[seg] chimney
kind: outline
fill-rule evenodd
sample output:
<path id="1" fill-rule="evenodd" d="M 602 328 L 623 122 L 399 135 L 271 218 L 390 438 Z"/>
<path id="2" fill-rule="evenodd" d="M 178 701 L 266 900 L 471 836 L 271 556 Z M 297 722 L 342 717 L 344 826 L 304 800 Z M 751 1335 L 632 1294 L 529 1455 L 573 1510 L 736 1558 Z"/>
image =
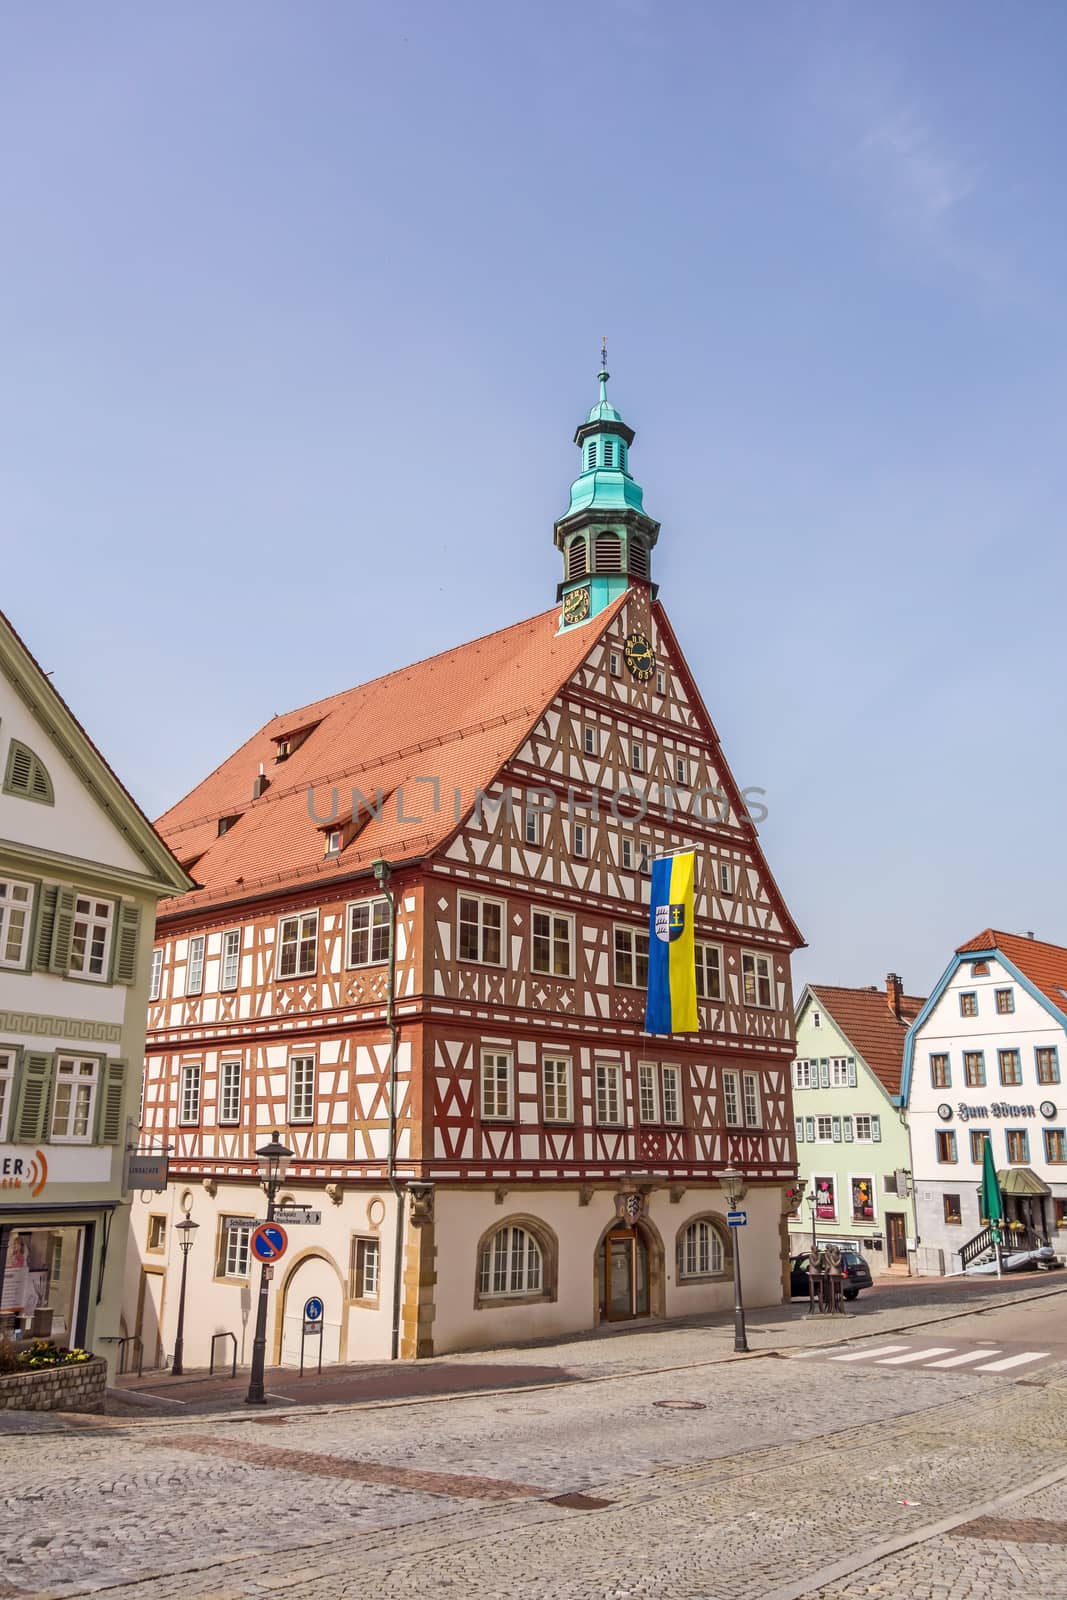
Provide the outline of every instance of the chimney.
<path id="1" fill-rule="evenodd" d="M 1035 933 L 1031 930 L 1027 930 L 1026 935 L 1027 939 L 1031 940 L 1035 940 Z"/>
<path id="2" fill-rule="evenodd" d="M 887 1001 L 890 1009 L 897 1018 L 901 1019 L 901 1005 L 903 993 L 902 977 L 892 972 L 887 975 L 886 982 Z"/>
<path id="3" fill-rule="evenodd" d="M 264 765 L 261 761 L 259 768 L 259 773 L 254 781 L 253 790 L 253 800 L 258 799 L 265 791 L 269 786 L 270 780 L 265 776 Z"/>

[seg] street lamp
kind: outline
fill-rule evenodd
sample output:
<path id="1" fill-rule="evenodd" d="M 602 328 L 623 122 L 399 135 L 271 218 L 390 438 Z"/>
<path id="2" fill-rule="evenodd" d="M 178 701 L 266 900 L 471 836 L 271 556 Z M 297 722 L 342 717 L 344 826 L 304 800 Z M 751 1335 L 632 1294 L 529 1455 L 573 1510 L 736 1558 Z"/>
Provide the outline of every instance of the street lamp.
<path id="1" fill-rule="evenodd" d="M 172 1375 L 183 1375 L 184 1322 L 186 1293 L 188 1256 L 194 1242 L 195 1234 L 200 1225 L 186 1215 L 176 1227 L 182 1256 L 182 1265 L 179 1296 L 178 1318 L 173 1359 L 171 1371 Z"/>
<path id="2" fill-rule="evenodd" d="M 739 1253 L 739 1228 L 731 1229 L 733 1240 L 733 1265 L 735 1312 L 735 1331 L 734 1344 L 735 1352 L 748 1352 L 742 1292 Z M 735 1210 L 745 1195 L 747 1190 L 742 1172 L 728 1167 L 720 1173 L 720 1182 L 725 1192 L 730 1210 Z"/>
<path id="3" fill-rule="evenodd" d="M 816 1250 L 816 1218 L 817 1196 L 813 1186 L 812 1192 L 807 1197 L 807 1202 L 810 1208 L 811 1220 L 811 1231 L 812 1233 L 811 1244 L 812 1253 Z"/>
<path id="4" fill-rule="evenodd" d="M 269 1287 L 268 1264 L 263 1262 L 261 1269 L 255 1333 L 253 1343 L 251 1371 L 246 1403 L 265 1404 L 264 1381 L 267 1306 Z M 272 1141 L 256 1150 L 260 1176 L 267 1195 L 266 1222 L 273 1222 L 276 1196 L 294 1153 L 280 1142 L 278 1130 L 273 1130 Z"/>

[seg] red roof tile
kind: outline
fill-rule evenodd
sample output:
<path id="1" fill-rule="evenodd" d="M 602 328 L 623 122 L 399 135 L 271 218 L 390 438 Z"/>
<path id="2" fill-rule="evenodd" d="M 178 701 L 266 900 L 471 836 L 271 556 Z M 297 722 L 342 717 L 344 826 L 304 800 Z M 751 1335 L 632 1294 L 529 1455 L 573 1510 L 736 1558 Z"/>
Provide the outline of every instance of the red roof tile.
<path id="1" fill-rule="evenodd" d="M 904 1044 L 907 1028 L 925 1004 L 925 997 L 901 996 L 901 1017 L 895 1015 L 888 1002 L 886 991 L 873 986 L 859 989 L 809 984 L 809 990 L 892 1096 L 900 1095 Z"/>
<path id="2" fill-rule="evenodd" d="M 1067 1010 L 1067 948 L 1021 935 L 986 929 L 973 939 L 957 948 L 957 954 L 964 955 L 998 951 L 1008 958 L 1031 983 L 1062 1012 Z"/>
<path id="3" fill-rule="evenodd" d="M 448 838 L 483 789 L 526 739 L 529 730 L 612 622 L 626 597 L 621 597 L 590 626 L 558 634 L 558 608 L 349 690 L 274 718 L 160 819 L 156 827 L 180 861 L 197 861 L 191 871 L 201 888 L 164 904 L 167 914 L 366 868 L 378 856 L 394 862 L 423 856 Z M 339 856 L 324 858 L 321 824 L 330 813 L 332 790 L 337 787 L 339 819 L 351 811 L 353 786 L 372 803 L 403 786 L 403 804 L 389 800 Z M 313 723 L 314 729 L 285 762 L 276 761 L 276 738 Z M 253 785 L 262 765 L 270 784 L 261 797 L 253 800 Z M 218 819 L 234 816 L 240 819 L 219 837 Z M 419 779 L 437 779 L 437 810 L 433 785 Z"/>

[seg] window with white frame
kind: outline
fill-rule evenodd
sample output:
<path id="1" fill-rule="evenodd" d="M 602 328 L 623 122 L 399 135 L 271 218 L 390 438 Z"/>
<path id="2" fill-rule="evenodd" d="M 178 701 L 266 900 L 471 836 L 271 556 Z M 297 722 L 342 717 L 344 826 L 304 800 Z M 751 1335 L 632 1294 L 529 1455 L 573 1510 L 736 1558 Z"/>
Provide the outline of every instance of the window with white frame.
<path id="1" fill-rule="evenodd" d="M 773 1003 L 771 956 L 750 952 L 742 952 L 742 967 L 744 998 L 744 1004 L 761 1007 L 771 1007 Z"/>
<path id="2" fill-rule="evenodd" d="M 861 1143 L 868 1143 L 873 1142 L 873 1119 L 871 1115 L 865 1114 L 857 1114 L 854 1119 L 854 1127 L 856 1142 Z"/>
<path id="3" fill-rule="evenodd" d="M 638 871 L 642 874 L 646 875 L 650 873 L 650 849 L 647 842 L 641 842 L 638 847 Z"/>
<path id="4" fill-rule="evenodd" d="M 331 855 L 339 854 L 342 848 L 343 838 L 343 830 L 338 827 L 325 830 L 324 839 L 324 855 Z"/>
<path id="5" fill-rule="evenodd" d="M 224 931 L 222 938 L 222 948 L 220 968 L 220 991 L 227 992 L 236 990 L 239 982 L 240 960 L 242 937 L 241 928 Z M 313 933 L 310 959 L 312 963 L 310 970 L 314 971 L 314 935 Z"/>
<path id="6" fill-rule="evenodd" d="M 485 1298 L 503 1298 L 508 1296 L 541 1293 L 543 1285 L 543 1261 L 541 1247 L 530 1231 L 521 1227 L 505 1225 L 496 1231 L 482 1249 L 479 1262 L 479 1296 Z"/>
<path id="7" fill-rule="evenodd" d="M 620 659 L 618 652 L 613 651 L 609 653 L 609 673 L 611 677 L 616 679 L 621 676 Z"/>
<path id="8" fill-rule="evenodd" d="M 724 1070 L 722 1074 L 723 1092 L 724 1120 L 727 1126 L 740 1126 L 742 1122 L 739 1081 L 739 1076 L 736 1071 Z"/>
<path id="9" fill-rule="evenodd" d="M 848 1061 L 847 1057 L 835 1057 L 830 1059 L 829 1067 L 830 1071 L 830 1086 L 834 1088 L 848 1087 L 849 1083 Z"/>
<path id="10" fill-rule="evenodd" d="M 461 895 L 458 902 L 459 922 L 459 956 L 461 960 L 496 965 L 502 964 L 503 917 L 504 909 L 502 902 L 469 895 Z"/>
<path id="11" fill-rule="evenodd" d="M 705 1219 L 698 1219 L 688 1225 L 682 1237 L 680 1272 L 681 1278 L 690 1278 L 720 1275 L 724 1270 L 724 1251 L 721 1237 L 712 1223 Z"/>
<path id="12" fill-rule="evenodd" d="M 634 866 L 634 844 L 632 839 L 628 837 L 623 837 L 621 844 L 622 867 L 626 870 L 633 870 Z"/>
<path id="13" fill-rule="evenodd" d="M 224 1216 L 220 1219 L 217 1276 L 225 1278 L 245 1279 L 249 1276 L 250 1264 L 250 1237 L 255 1224 L 252 1218 L 237 1216 Z"/>
<path id="14" fill-rule="evenodd" d="M 57 1059 L 51 1130 L 51 1137 L 54 1142 L 87 1143 L 92 1141 L 95 1103 L 99 1074 L 99 1061 L 95 1058 L 61 1055 Z"/>
<path id="15" fill-rule="evenodd" d="M 684 755 L 676 755 L 675 760 L 675 779 L 678 784 L 688 786 L 690 779 L 690 769 L 689 758 Z"/>
<path id="16" fill-rule="evenodd" d="M 350 904 L 348 908 L 347 953 L 347 966 L 352 968 L 385 963 L 388 958 L 390 922 L 389 906 L 386 897 L 379 897 Z"/>
<path id="17" fill-rule="evenodd" d="M 313 975 L 317 968 L 318 911 L 312 911 L 282 918 L 279 925 L 279 975 L 282 979 Z"/>
<path id="18" fill-rule="evenodd" d="M 529 804 L 524 807 L 523 822 L 523 835 L 525 844 L 536 847 L 542 844 L 542 816 L 539 806 Z"/>
<path id="19" fill-rule="evenodd" d="M 360 1300 L 377 1300 L 379 1294 L 380 1272 L 380 1249 L 379 1240 L 375 1237 L 360 1237 L 353 1240 L 353 1298 Z"/>
<path id="20" fill-rule="evenodd" d="M 0 1144 L 7 1140 L 13 1094 L 15 1063 L 15 1050 L 0 1048 Z"/>
<path id="21" fill-rule="evenodd" d="M 616 925 L 614 929 L 614 981 L 616 985 L 643 988 L 648 986 L 648 933 L 639 931 L 631 927 Z"/>
<path id="22" fill-rule="evenodd" d="M 597 729 L 587 725 L 583 730 L 583 745 L 584 753 L 589 756 L 594 756 L 599 753 L 598 746 L 598 738 Z"/>
<path id="23" fill-rule="evenodd" d="M 31 884 L 0 876 L 0 966 L 10 968 L 23 968 L 27 963 L 34 891 Z"/>
<path id="24" fill-rule="evenodd" d="M 205 945 L 205 935 L 199 935 L 189 938 L 186 977 L 186 995 L 193 996 L 201 994 L 203 987 L 203 980 Z"/>
<path id="25" fill-rule="evenodd" d="M 572 829 L 572 854 L 579 859 L 584 859 L 588 857 L 589 843 L 589 830 L 588 825 L 581 823 L 574 823 Z"/>
<path id="26" fill-rule="evenodd" d="M 149 998 L 150 1002 L 159 1000 L 161 991 L 161 980 L 163 957 L 163 949 L 158 947 L 153 949 L 150 981 Z"/>
<path id="27" fill-rule="evenodd" d="M 532 914 L 532 970 L 537 973 L 567 978 L 573 977 L 574 920 L 571 915 L 534 910 Z"/>
<path id="28" fill-rule="evenodd" d="M 597 1063 L 595 1070 L 596 1098 L 596 1120 L 600 1125 L 620 1125 L 623 1121 L 622 1078 L 621 1066 L 613 1063 Z"/>
<path id="29" fill-rule="evenodd" d="M 242 1074 L 242 1062 L 238 1060 L 229 1060 L 221 1062 L 219 1070 L 219 1120 L 221 1124 L 228 1125 L 237 1124 L 240 1118 Z"/>
<path id="30" fill-rule="evenodd" d="M 645 771 L 645 750 L 643 744 L 636 742 L 631 742 L 631 764 L 632 770 L 639 773 Z"/>
<path id="31" fill-rule="evenodd" d="M 483 1119 L 506 1119 L 512 1117 L 512 1058 L 510 1052 L 489 1050 L 483 1050 L 481 1057 L 481 1114 Z"/>
<path id="32" fill-rule="evenodd" d="M 793 1062 L 793 1076 L 794 1087 L 798 1089 L 810 1089 L 818 1087 L 818 1073 L 817 1062 L 810 1059 L 800 1058 Z"/>
<path id="33" fill-rule="evenodd" d="M 816 1029 L 820 1029 L 822 1020 L 820 1011 L 812 1010 L 811 1017 L 812 1027 Z"/>
<path id="34" fill-rule="evenodd" d="M 316 1081 L 316 1060 L 314 1056 L 293 1056 L 289 1063 L 289 1123 L 310 1123 L 314 1117 Z"/>
<path id="35" fill-rule="evenodd" d="M 571 1062 L 569 1058 L 545 1056 L 542 1065 L 543 1113 L 545 1121 L 568 1121 L 572 1119 L 571 1102 Z"/>
<path id="36" fill-rule="evenodd" d="M 115 908 L 112 902 L 80 894 L 75 900 L 68 973 L 96 981 L 107 981 L 109 974 L 109 964 Z"/>
<path id="37" fill-rule="evenodd" d="M 202 1068 L 200 1064 L 187 1064 L 182 1067 L 180 1086 L 179 1111 L 178 1120 L 180 1125 L 195 1125 L 199 1122 L 200 1112 Z"/>
<path id="38" fill-rule="evenodd" d="M 829 1115 L 820 1115 L 815 1118 L 816 1126 L 816 1142 L 829 1143 L 833 1141 L 833 1118 Z"/>
<path id="39" fill-rule="evenodd" d="M 746 1071 L 743 1075 L 744 1122 L 746 1127 L 759 1128 L 762 1123 L 762 1116 L 759 1073 Z"/>
<path id="40" fill-rule="evenodd" d="M 681 1070 L 677 1065 L 664 1064 L 662 1068 L 662 1102 L 664 1123 L 675 1125 L 682 1122 Z"/>
<path id="41" fill-rule="evenodd" d="M 722 951 L 720 946 L 698 942 L 695 946 L 696 970 L 696 991 L 699 999 L 718 1000 L 723 999 L 722 978 Z"/>
<path id="42" fill-rule="evenodd" d="M 719 885 L 721 893 L 725 895 L 732 895 L 734 891 L 734 868 L 731 863 L 719 862 Z"/>
<path id="43" fill-rule="evenodd" d="M 640 1121 L 646 1124 L 658 1122 L 657 1067 L 651 1063 L 643 1062 L 638 1064 L 639 1112 Z"/>
<path id="44" fill-rule="evenodd" d="M 656 688 L 658 695 L 666 695 L 667 685 L 666 673 L 661 669 L 657 669 L 656 674 Z"/>

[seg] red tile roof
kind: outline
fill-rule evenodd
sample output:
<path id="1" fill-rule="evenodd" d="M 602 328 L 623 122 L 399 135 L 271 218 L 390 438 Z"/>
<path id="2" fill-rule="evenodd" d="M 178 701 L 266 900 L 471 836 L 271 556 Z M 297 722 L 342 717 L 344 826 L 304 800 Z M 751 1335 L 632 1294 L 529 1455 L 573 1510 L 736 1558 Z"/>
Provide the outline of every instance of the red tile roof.
<path id="1" fill-rule="evenodd" d="M 925 997 L 901 996 L 901 1017 L 897 1017 L 891 1008 L 885 991 L 874 986 L 859 989 L 809 984 L 808 989 L 891 1095 L 900 1095 L 904 1045 L 907 1028 L 925 1004 Z"/>
<path id="2" fill-rule="evenodd" d="M 626 597 L 620 597 L 590 626 L 558 634 L 558 608 L 272 720 L 157 821 L 159 832 L 201 888 L 164 904 L 166 915 L 367 868 L 377 856 L 394 862 L 421 857 L 444 842 L 500 768 L 523 743 L 533 725 L 612 622 Z M 324 858 L 321 824 L 328 816 L 335 786 L 339 819 L 351 811 L 353 785 L 372 803 L 403 786 L 402 806 L 389 799 L 339 856 Z M 276 738 L 313 724 L 314 729 L 285 762 L 276 761 Z M 262 764 L 270 786 L 253 800 L 253 785 Z M 234 816 L 240 819 L 219 837 L 218 819 Z M 437 779 L 438 810 L 433 785 L 420 779 Z"/>
<path id="3" fill-rule="evenodd" d="M 998 951 L 1008 958 L 1031 983 L 1062 1012 L 1067 1010 L 1067 948 L 1021 935 L 988 929 L 956 949 L 959 955 L 980 954 Z"/>

